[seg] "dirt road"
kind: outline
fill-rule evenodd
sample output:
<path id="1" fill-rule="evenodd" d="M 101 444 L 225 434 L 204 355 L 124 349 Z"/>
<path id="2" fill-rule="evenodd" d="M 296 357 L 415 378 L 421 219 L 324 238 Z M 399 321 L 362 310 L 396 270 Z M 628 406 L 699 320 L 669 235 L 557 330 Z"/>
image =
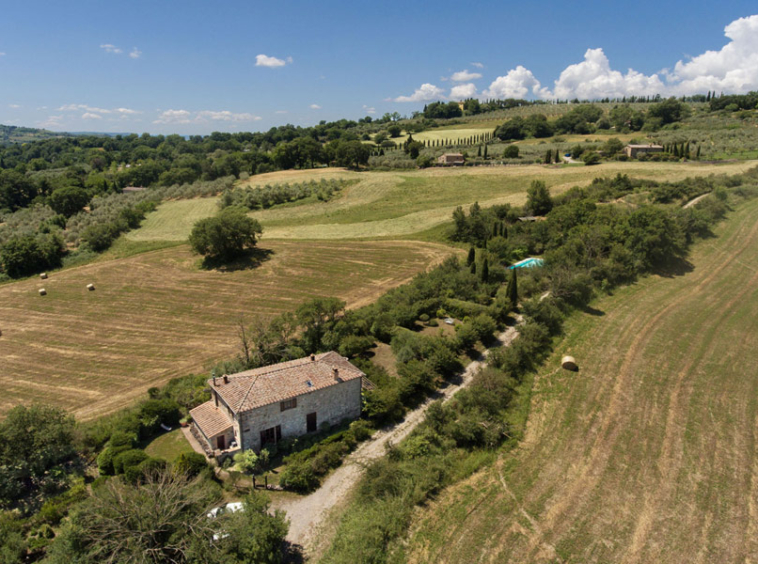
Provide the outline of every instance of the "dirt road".
<path id="1" fill-rule="evenodd" d="M 282 509 L 286 511 L 290 524 L 287 540 L 291 543 L 303 547 L 305 553 L 309 554 L 319 547 L 326 546 L 329 535 L 320 531 L 328 515 L 346 499 L 351 489 L 362 475 L 366 464 L 384 455 L 386 444 L 400 442 L 422 421 L 429 406 L 436 401 L 447 401 L 461 389 L 468 386 L 476 373 L 483 365 L 489 351 L 485 351 L 478 359 L 470 363 L 456 382 L 450 384 L 407 415 L 403 421 L 393 426 L 378 431 L 371 439 L 364 443 L 346 459 L 342 466 L 329 476 L 319 489 L 307 496 L 274 501 L 273 505 L 275 509 Z M 517 323 L 498 336 L 494 347 L 507 346 L 518 336 L 517 326 L 522 320 L 521 316 L 517 316 Z"/>

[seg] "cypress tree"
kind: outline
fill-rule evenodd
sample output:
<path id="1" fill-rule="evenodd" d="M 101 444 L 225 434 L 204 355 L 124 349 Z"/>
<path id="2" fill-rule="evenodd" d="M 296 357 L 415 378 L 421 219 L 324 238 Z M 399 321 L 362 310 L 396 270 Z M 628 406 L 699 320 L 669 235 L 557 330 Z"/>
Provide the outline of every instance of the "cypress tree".
<path id="1" fill-rule="evenodd" d="M 561 162 L 559 149 L 557 147 L 555 150 L 554 156 L 554 160 L 556 163 L 560 163 Z"/>
<path id="2" fill-rule="evenodd" d="M 488 261 L 486 257 L 483 262 L 483 264 L 481 274 L 481 281 L 485 283 L 488 282 L 489 274 Z"/>
<path id="3" fill-rule="evenodd" d="M 479 146 L 478 149 L 477 157 L 481 157 L 482 155 L 481 146 Z"/>
<path id="4" fill-rule="evenodd" d="M 476 274 L 476 263 L 475 261 L 471 263 L 470 268 L 470 273 L 472 274 Z"/>
<path id="5" fill-rule="evenodd" d="M 484 150 L 483 155 L 485 159 L 488 157 L 488 150 L 487 145 L 484 145 Z"/>
<path id="6" fill-rule="evenodd" d="M 475 262 L 476 253 L 475 251 L 475 247 L 472 246 L 468 252 L 467 263 L 465 263 L 469 266 L 473 263 Z"/>
<path id="7" fill-rule="evenodd" d="M 513 308 L 516 309 L 518 301 L 517 274 L 516 275 L 517 269 L 513 268 L 511 271 L 512 274 L 507 287 L 507 295 L 510 301 Z"/>
<path id="8" fill-rule="evenodd" d="M 701 151 L 701 147 L 699 146 L 697 147 L 696 156 L 696 160 L 699 160 L 700 158 Z"/>
<path id="9" fill-rule="evenodd" d="M 691 143 L 687 142 L 685 148 L 685 155 L 689 160 L 691 152 L 690 151 L 690 144 Z"/>
<path id="10" fill-rule="evenodd" d="M 544 161 L 545 164 L 551 164 L 552 160 L 552 152 L 551 150 L 547 150 L 545 154 Z"/>

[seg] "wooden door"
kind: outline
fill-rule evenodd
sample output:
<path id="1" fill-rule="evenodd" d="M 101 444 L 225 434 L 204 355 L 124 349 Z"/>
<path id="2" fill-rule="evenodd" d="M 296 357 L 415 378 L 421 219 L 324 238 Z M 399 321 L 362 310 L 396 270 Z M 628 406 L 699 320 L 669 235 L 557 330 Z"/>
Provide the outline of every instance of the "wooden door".
<path id="1" fill-rule="evenodd" d="M 223 450 L 226 448 L 225 443 L 225 436 L 222 435 L 217 437 L 217 447 L 219 450 Z"/>
<path id="2" fill-rule="evenodd" d="M 307 432 L 309 433 L 317 431 L 317 412 L 312 412 L 314 413 L 307 414 L 306 418 L 307 424 Z"/>

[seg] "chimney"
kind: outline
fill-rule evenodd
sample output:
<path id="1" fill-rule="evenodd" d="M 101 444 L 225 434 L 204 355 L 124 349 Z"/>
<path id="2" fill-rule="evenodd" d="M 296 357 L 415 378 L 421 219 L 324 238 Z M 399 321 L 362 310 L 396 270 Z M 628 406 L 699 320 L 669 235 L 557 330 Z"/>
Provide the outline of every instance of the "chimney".
<path id="1" fill-rule="evenodd" d="M 228 375 L 224 374 L 223 377 L 224 384 L 228 384 L 229 382 Z"/>
<path id="2" fill-rule="evenodd" d="M 310 360 L 315 362 L 316 358 L 315 354 L 311 354 L 310 356 Z"/>
<path id="3" fill-rule="evenodd" d="M 338 379 L 339 375 L 339 371 L 337 367 L 335 365 L 332 369 L 333 375 L 335 380 Z"/>

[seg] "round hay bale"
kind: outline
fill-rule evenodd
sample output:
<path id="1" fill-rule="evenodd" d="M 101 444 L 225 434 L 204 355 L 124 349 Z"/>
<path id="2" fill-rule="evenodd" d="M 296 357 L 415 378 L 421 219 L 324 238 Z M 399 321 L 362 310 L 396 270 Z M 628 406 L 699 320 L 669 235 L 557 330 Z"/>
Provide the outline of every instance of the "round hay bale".
<path id="1" fill-rule="evenodd" d="M 94 291 L 95 289 L 95 288 L 94 284 L 89 284 L 88 283 L 87 288 L 90 291 Z"/>
<path id="2" fill-rule="evenodd" d="M 561 361 L 561 365 L 563 369 L 573 371 L 578 371 L 578 366 L 574 357 L 570 356 L 564 356 Z"/>
<path id="3" fill-rule="evenodd" d="M 48 278 L 48 275 L 45 273 L 41 273 L 40 276 L 41 280 L 42 278 L 43 280 Z"/>
<path id="4" fill-rule="evenodd" d="M 47 293 L 45 288 L 40 288 L 39 291 L 39 295 L 41 296 L 45 296 Z"/>

